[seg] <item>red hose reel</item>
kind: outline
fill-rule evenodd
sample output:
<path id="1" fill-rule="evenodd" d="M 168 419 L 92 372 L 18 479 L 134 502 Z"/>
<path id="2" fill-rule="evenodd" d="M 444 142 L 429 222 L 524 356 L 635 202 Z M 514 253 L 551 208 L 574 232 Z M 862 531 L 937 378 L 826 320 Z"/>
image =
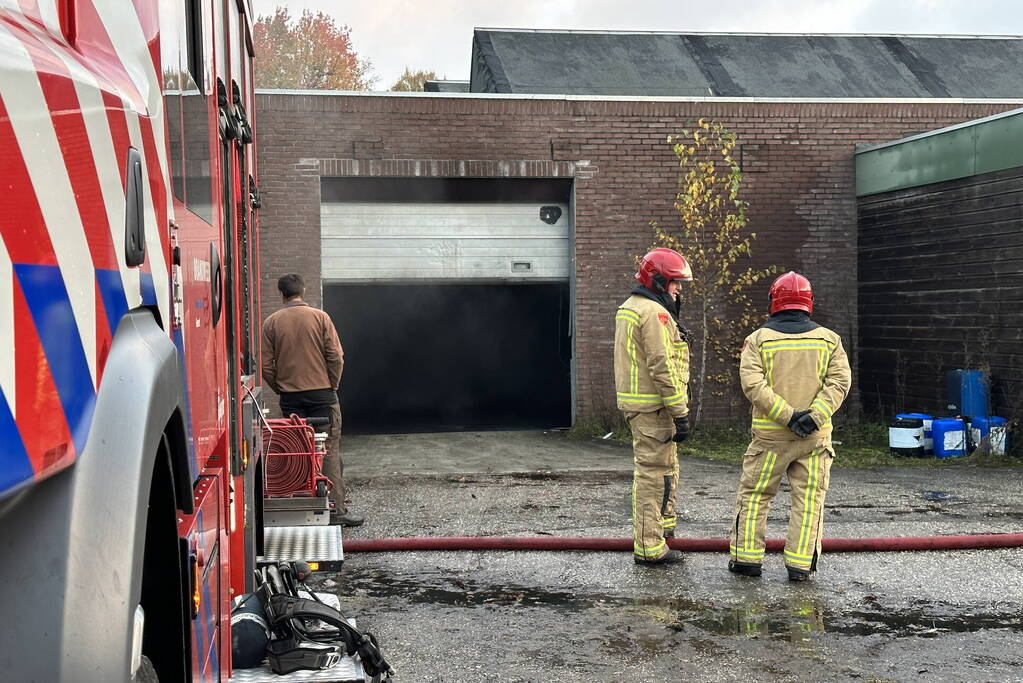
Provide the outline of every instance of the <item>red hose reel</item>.
<path id="1" fill-rule="evenodd" d="M 263 430 L 263 441 L 266 445 L 264 485 L 266 497 L 279 498 L 326 496 L 331 486 L 329 479 L 322 475 L 322 464 L 325 453 L 318 448 L 314 429 L 304 419 L 292 414 L 290 418 L 266 419 Z"/>

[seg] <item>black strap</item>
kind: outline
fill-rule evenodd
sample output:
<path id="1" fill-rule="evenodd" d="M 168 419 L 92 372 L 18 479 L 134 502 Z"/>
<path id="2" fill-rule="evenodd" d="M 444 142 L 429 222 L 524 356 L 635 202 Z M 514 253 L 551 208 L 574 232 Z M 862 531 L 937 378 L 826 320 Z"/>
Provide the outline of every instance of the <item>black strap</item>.
<path id="1" fill-rule="evenodd" d="M 272 618 L 274 623 L 287 619 L 318 619 L 339 628 L 349 626 L 340 611 L 334 609 L 320 602 L 290 595 L 280 594 L 272 596 L 271 603 L 274 613 Z"/>
<path id="2" fill-rule="evenodd" d="M 341 611 L 325 604 L 318 599 L 312 600 L 299 597 L 298 590 L 303 584 L 299 579 L 307 569 L 296 569 L 294 563 L 285 561 L 264 567 L 255 574 L 259 583 L 256 592 L 275 637 L 267 651 L 279 660 L 275 666 L 285 669 L 295 666 L 306 668 L 319 665 L 332 666 L 336 659 L 329 657 L 325 646 L 332 646 L 339 641 L 344 643 L 345 653 L 349 656 L 358 655 L 365 671 L 370 677 L 383 676 L 387 681 L 395 674 L 381 653 L 375 637 L 370 633 L 362 633 L 350 625 Z M 334 628 L 314 631 L 306 627 L 306 620 L 322 622 Z"/>
<path id="3" fill-rule="evenodd" d="M 672 492 L 672 483 L 673 475 L 664 475 L 663 478 L 664 489 L 663 493 L 662 504 L 660 513 L 662 517 L 667 516 L 668 505 Z"/>
<path id="4" fill-rule="evenodd" d="M 286 628 L 304 635 L 309 633 L 301 623 L 296 624 L 293 620 L 310 619 L 317 619 L 337 629 L 337 633 L 329 632 L 331 639 L 335 636 L 344 642 L 346 655 L 351 656 L 357 651 L 357 638 L 351 633 L 352 628 L 344 617 L 339 611 L 314 601 L 283 594 L 273 596 L 270 600 L 270 616 L 272 628 Z"/>
<path id="5" fill-rule="evenodd" d="M 285 640 L 272 641 L 267 647 L 268 662 L 272 671 L 280 676 L 302 670 L 322 670 L 335 666 L 340 660 L 340 655 L 337 647 L 308 641 L 303 641 L 296 637 Z"/>
<path id="6" fill-rule="evenodd" d="M 319 642 L 323 642 L 301 624 L 303 619 L 316 619 L 334 627 L 337 632 L 328 632 L 330 639 L 334 641 L 339 639 L 344 643 L 346 656 L 358 655 L 367 674 L 373 676 L 386 673 L 392 675 L 391 667 L 382 656 L 374 636 L 368 633 L 364 634 L 350 625 L 341 612 L 320 602 L 285 594 L 277 594 L 270 597 L 268 615 L 275 630 L 285 626 L 290 627 L 298 636 Z"/>

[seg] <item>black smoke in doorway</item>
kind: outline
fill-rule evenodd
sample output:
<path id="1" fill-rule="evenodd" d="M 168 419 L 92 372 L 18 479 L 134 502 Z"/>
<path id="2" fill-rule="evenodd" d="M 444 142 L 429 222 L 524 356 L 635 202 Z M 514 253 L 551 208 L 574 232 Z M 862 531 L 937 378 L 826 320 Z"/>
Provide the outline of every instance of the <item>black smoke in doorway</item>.
<path id="1" fill-rule="evenodd" d="M 346 433 L 385 433 L 494 428 L 544 428 L 569 426 L 571 417 L 569 310 L 567 283 L 531 284 L 411 284 L 325 285 L 325 307 L 338 328 L 345 351 L 345 368 L 340 393 Z"/>

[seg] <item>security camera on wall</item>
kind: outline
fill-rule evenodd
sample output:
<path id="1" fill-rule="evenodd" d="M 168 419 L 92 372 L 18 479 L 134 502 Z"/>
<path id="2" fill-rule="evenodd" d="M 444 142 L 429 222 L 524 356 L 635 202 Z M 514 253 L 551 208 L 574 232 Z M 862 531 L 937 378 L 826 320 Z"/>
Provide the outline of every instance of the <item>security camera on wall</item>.
<path id="1" fill-rule="evenodd" d="M 554 225 L 562 215 L 562 209 L 557 206 L 541 206 L 539 215 L 541 220 L 545 223 L 550 225 Z"/>

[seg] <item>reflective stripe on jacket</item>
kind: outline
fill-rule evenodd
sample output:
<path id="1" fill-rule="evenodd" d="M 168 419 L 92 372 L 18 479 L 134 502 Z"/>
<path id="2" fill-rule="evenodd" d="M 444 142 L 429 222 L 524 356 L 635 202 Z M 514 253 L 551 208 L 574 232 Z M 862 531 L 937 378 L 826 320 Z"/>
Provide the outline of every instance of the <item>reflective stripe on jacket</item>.
<path id="1" fill-rule="evenodd" d="M 687 343 L 682 340 L 676 322 L 664 307 L 654 301 L 638 295 L 632 295 L 617 309 L 615 330 L 614 367 L 618 409 L 629 412 L 652 412 L 664 406 L 672 417 L 680 417 L 688 414 L 689 350 Z"/>
<path id="2" fill-rule="evenodd" d="M 742 349 L 739 374 L 742 390 L 752 403 L 752 427 L 755 435 L 768 440 L 794 440 L 799 438 L 787 428 L 793 412 L 809 409 L 821 436 L 831 434 L 831 416 L 842 404 L 851 386 L 850 366 L 839 335 L 823 326 L 806 332 L 789 334 L 761 327 L 746 338 Z"/>

